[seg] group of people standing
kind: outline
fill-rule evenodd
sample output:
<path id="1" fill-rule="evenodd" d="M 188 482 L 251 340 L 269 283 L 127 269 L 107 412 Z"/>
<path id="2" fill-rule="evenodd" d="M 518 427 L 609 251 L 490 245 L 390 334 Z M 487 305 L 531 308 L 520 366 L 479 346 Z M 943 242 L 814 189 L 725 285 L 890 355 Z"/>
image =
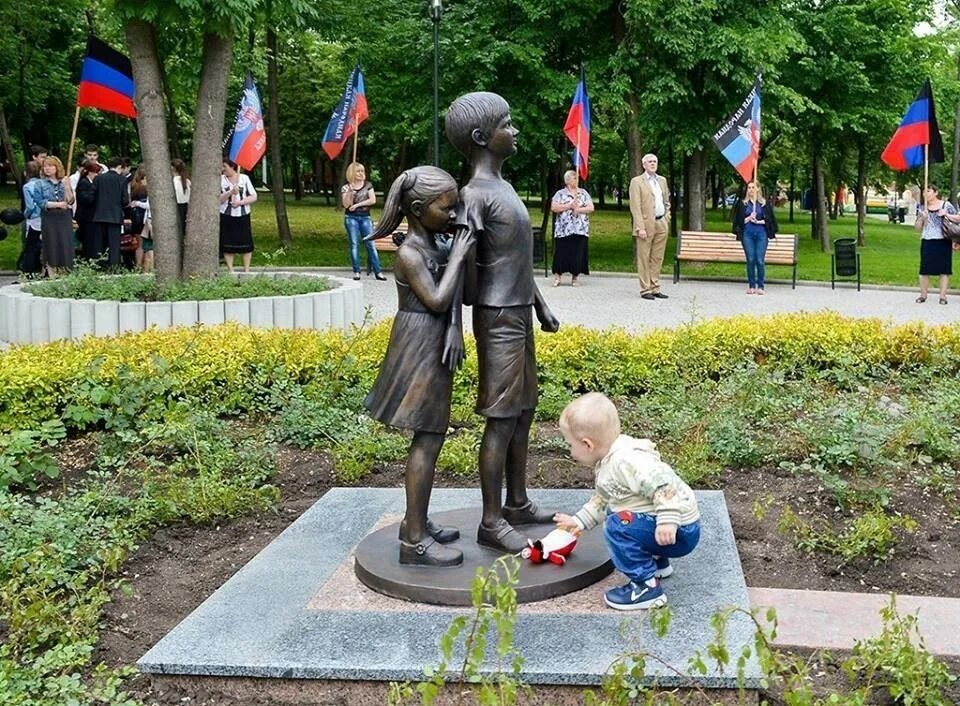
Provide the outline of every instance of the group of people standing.
<path id="1" fill-rule="evenodd" d="M 99 160 L 99 147 L 88 143 L 78 169 L 68 177 L 60 159 L 47 154 L 46 148 L 37 145 L 31 148 L 32 159 L 25 167 L 22 205 L 26 226 L 23 248 L 17 267 L 24 275 L 58 277 L 73 268 L 78 248 L 83 258 L 112 268 L 124 266 L 150 272 L 153 266 L 153 238 L 145 168 L 141 165 L 132 171 L 130 159 L 112 157 L 103 165 Z M 171 164 L 182 230 L 190 197 L 190 182 L 185 163 L 177 158 Z"/>

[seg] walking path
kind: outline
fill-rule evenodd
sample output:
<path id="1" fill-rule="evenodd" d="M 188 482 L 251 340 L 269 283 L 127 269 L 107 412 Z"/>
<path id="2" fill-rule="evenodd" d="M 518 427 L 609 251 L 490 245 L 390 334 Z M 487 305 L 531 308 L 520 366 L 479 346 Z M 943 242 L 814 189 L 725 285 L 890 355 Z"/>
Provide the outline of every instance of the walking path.
<path id="1" fill-rule="evenodd" d="M 800 284 L 793 290 L 788 284 L 768 284 L 765 296 L 747 296 L 743 283 L 712 281 L 682 280 L 675 286 L 668 276 L 661 280 L 663 291 L 670 299 L 649 301 L 641 299 L 637 277 L 602 274 L 582 277 L 582 285 L 575 288 L 566 283 L 556 288 L 551 286 L 552 278 L 537 277 L 537 283 L 547 302 L 563 325 L 579 325 L 592 328 L 619 326 L 632 331 L 663 327 L 673 327 L 695 321 L 741 314 L 760 315 L 775 313 L 830 310 L 849 317 L 877 317 L 896 323 L 923 321 L 930 324 L 948 324 L 960 321 L 960 296 L 954 295 L 947 306 L 938 305 L 935 291 L 924 304 L 916 304 L 916 289 L 865 287 L 859 292 L 847 282 L 832 291 L 829 284 Z M 396 312 L 395 284 L 391 278 L 385 283 L 372 278 L 364 278 L 365 299 L 375 321 L 391 316 Z M 468 314 L 464 319 L 469 328 L 471 318 Z M 347 271 L 333 273 L 349 276 Z"/>

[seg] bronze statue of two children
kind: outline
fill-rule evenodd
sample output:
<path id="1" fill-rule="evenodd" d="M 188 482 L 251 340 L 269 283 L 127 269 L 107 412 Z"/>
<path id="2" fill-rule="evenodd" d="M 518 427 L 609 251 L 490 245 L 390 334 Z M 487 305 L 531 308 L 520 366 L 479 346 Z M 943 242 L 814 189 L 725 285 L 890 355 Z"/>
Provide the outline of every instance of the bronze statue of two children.
<path id="1" fill-rule="evenodd" d="M 532 233 L 528 211 L 512 186 L 500 175 L 503 162 L 516 152 L 517 129 L 512 124 L 508 102 L 495 93 L 479 92 L 463 95 L 452 103 L 445 117 L 446 136 L 469 163 L 469 179 L 460 191 L 451 175 L 435 167 L 416 167 L 401 174 L 391 186 L 379 226 L 370 238 L 390 236 L 405 215 L 409 230 L 396 255 L 395 270 L 399 304 L 386 355 L 373 388 L 365 402 L 372 416 L 385 424 L 414 431 L 405 476 L 406 512 L 400 527 L 400 563 L 425 566 L 456 566 L 463 562 L 462 552 L 447 545 L 460 537 L 459 530 L 434 524 L 427 515 L 436 464 L 449 422 L 453 374 L 465 356 L 461 324 L 461 302 L 472 306 L 479 370 L 479 386 L 476 409 L 486 420 L 479 456 L 482 511 L 476 542 L 502 552 L 517 553 L 527 546 L 526 538 L 515 526 L 553 522 L 554 512 L 541 510 L 528 499 L 526 484 L 527 443 L 538 397 L 532 316 L 536 315 L 543 331 L 556 332 L 560 324 L 547 306 L 534 281 Z"/>

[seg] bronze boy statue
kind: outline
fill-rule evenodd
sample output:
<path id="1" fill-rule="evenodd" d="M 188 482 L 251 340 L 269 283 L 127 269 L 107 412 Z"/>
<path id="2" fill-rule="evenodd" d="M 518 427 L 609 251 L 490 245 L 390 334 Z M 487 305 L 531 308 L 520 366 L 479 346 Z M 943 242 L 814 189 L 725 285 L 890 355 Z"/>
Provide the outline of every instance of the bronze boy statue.
<path id="1" fill-rule="evenodd" d="M 463 275 L 464 262 L 474 237 L 461 228 L 448 246 L 436 237 L 450 231 L 454 224 L 457 200 L 457 185 L 449 174 L 435 167 L 423 166 L 405 171 L 394 182 L 388 194 L 380 224 L 369 240 L 394 233 L 404 214 L 408 221 L 408 233 L 396 255 L 395 274 L 399 300 L 386 355 L 377 379 L 365 403 L 372 417 L 393 426 L 414 431 L 405 476 L 406 510 L 400 529 L 399 563 L 427 566 L 456 566 L 463 562 L 462 552 L 446 545 L 460 537 L 459 530 L 437 526 L 427 516 L 435 469 L 449 423 L 453 372 L 463 359 L 460 307 L 461 282 L 466 297 L 473 298 L 474 277 Z"/>
<path id="2" fill-rule="evenodd" d="M 445 133 L 452 144 L 468 159 L 470 178 L 461 191 L 456 225 L 467 227 L 476 238 L 475 257 L 468 257 L 467 267 L 468 277 L 475 267 L 477 286 L 474 302 L 465 290 L 465 302 L 473 304 L 473 329 L 478 350 L 479 378 L 477 412 L 487 418 L 480 451 L 479 465 L 483 510 L 477 537 L 478 543 L 504 552 L 517 553 L 526 547 L 526 538 L 512 526 L 552 522 L 554 513 L 539 510 L 528 498 L 525 478 L 529 432 L 538 398 L 532 315 L 534 311 L 544 331 L 556 332 L 560 324 L 546 305 L 534 281 L 532 260 L 533 246 L 532 232 L 527 209 L 511 185 L 500 176 L 503 162 L 516 152 L 517 129 L 512 125 L 509 105 L 500 95 L 484 92 L 465 94 L 453 102 L 445 116 Z M 501 502 L 501 487 L 506 480 L 506 503 Z"/>

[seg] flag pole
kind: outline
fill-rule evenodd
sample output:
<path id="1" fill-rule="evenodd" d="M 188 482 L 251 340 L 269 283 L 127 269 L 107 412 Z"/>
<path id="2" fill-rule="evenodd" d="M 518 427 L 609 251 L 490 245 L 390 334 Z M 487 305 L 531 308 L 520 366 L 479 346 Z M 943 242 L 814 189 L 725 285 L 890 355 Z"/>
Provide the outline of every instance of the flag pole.
<path id="1" fill-rule="evenodd" d="M 924 144 L 924 189 L 923 194 L 920 196 L 925 199 L 926 197 L 926 190 L 928 186 L 928 150 L 929 144 Z"/>
<path id="2" fill-rule="evenodd" d="M 67 158 L 66 175 L 68 176 L 71 174 L 73 153 L 76 140 L 80 110 L 80 106 L 78 104 L 76 107 L 68 153 Z"/>
<path id="3" fill-rule="evenodd" d="M 354 111 L 354 136 L 352 156 L 352 163 L 356 163 L 357 157 L 358 139 L 359 127 L 358 116 L 356 111 Z"/>

